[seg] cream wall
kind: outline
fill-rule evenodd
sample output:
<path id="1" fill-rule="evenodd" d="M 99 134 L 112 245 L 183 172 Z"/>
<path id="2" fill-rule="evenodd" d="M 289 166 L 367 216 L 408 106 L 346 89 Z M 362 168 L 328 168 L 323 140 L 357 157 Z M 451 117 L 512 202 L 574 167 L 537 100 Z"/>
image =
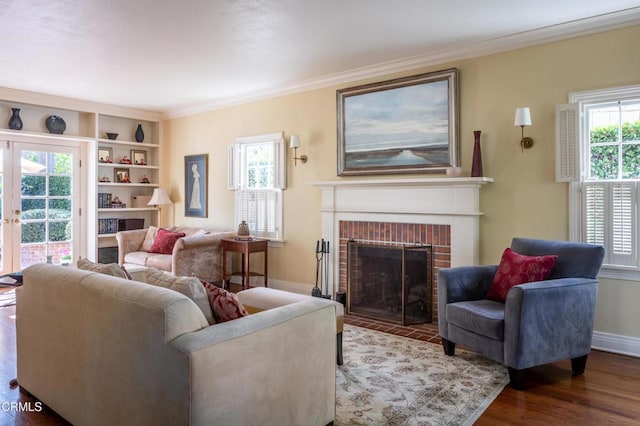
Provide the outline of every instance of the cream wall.
<path id="1" fill-rule="evenodd" d="M 559 103 L 565 103 L 569 92 L 640 83 L 640 25 L 629 28 L 416 70 L 406 73 L 368 80 L 375 81 L 455 67 L 460 70 L 460 151 L 465 175 L 470 173 L 474 129 L 483 131 L 481 138 L 484 174 L 496 180 L 482 189 L 481 204 L 485 214 L 481 221 L 481 263 L 497 263 L 503 250 L 514 236 L 556 239 L 568 239 L 567 184 L 554 182 L 554 106 Z M 294 133 L 301 136 L 302 149 L 298 152 L 309 155 L 309 161 L 294 168 L 292 160 L 288 164 L 288 188 L 284 195 L 285 243 L 283 247 L 270 249 L 269 265 L 271 278 L 294 283 L 313 284 L 315 279 L 314 243 L 320 236 L 320 192 L 307 182 L 336 179 L 336 89 L 356 85 L 365 81 L 289 95 L 211 111 L 191 116 L 167 120 L 164 125 L 163 165 L 166 171 L 164 186 L 168 187 L 175 204 L 175 224 L 235 229 L 233 192 L 227 190 L 227 147 L 237 136 L 284 131 L 287 138 Z M 640 283 L 601 279 L 596 322 L 596 331 L 640 338 L 640 311 L 633 306 L 640 297 Z M 209 153 L 209 215 L 207 219 L 184 218 L 184 155 Z M 514 111 L 517 106 L 530 106 L 534 125 L 524 131 L 535 140 L 533 148 L 522 153 L 519 145 L 520 129 L 513 126 Z M 164 216 L 165 221 L 171 221 L 171 216 Z"/>

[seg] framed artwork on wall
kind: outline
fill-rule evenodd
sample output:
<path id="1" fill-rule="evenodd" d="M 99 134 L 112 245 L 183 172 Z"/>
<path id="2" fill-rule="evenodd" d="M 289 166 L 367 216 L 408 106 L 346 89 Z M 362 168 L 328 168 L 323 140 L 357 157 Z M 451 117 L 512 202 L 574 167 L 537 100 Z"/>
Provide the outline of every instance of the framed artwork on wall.
<path id="1" fill-rule="evenodd" d="M 458 150 L 458 69 L 450 69 L 441 71 L 337 90 L 338 176 L 359 175 L 442 172 L 448 167 L 459 165 Z"/>
<path id="2" fill-rule="evenodd" d="M 203 154 L 199 155 L 193 155 L 185 156 L 185 216 L 200 217 L 207 217 L 207 180 L 208 154 Z"/>

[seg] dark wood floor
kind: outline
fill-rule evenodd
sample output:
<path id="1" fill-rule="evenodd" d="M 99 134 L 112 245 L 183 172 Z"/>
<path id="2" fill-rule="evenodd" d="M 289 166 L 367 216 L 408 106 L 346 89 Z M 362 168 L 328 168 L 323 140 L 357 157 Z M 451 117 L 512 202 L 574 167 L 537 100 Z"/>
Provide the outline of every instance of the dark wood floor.
<path id="1" fill-rule="evenodd" d="M 526 391 L 516 391 L 507 386 L 478 420 L 475 425 L 640 425 L 640 359 L 598 351 L 591 351 L 584 376 L 571 377 L 569 361 L 530 369 L 525 382 Z M 0 405 L 0 425 L 65 425 L 65 421 L 47 408 L 40 412 L 21 412 L 1 410 L 6 403 L 17 402 L 31 402 L 33 407 L 36 401 L 8 384 L 16 375 L 15 328 L 15 307 L 0 308 Z M 347 323 L 393 333 L 439 344 L 436 327 L 430 324 L 410 327 L 395 326 L 371 320 L 349 317 Z"/>

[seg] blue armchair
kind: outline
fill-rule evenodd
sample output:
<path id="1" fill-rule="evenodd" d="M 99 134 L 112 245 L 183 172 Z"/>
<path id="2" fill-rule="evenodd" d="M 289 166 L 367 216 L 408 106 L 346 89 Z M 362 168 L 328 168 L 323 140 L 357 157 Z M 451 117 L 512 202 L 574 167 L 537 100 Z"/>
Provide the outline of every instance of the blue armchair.
<path id="1" fill-rule="evenodd" d="M 498 266 L 473 266 L 442 269 L 438 271 L 438 326 L 445 354 L 454 356 L 455 344 L 459 344 L 507 366 L 509 371 L 511 387 L 522 390 L 524 369 L 565 359 L 571 359 L 573 375 L 583 374 L 591 347 L 597 290 L 597 279 L 604 257 L 604 247 L 582 243 L 513 238 L 511 248 L 518 253 L 527 256 L 558 255 L 548 280 L 516 285 L 509 290 L 505 304 L 485 298 Z"/>

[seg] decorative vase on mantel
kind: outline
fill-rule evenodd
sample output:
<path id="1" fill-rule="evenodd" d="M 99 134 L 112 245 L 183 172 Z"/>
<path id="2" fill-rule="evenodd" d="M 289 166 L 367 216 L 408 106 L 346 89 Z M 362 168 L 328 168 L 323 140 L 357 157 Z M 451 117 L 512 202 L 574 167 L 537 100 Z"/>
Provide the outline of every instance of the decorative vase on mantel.
<path id="1" fill-rule="evenodd" d="M 144 134 L 141 123 L 140 125 L 139 123 L 135 132 L 135 138 L 138 143 L 142 143 L 144 140 Z"/>
<path id="2" fill-rule="evenodd" d="M 478 130 L 473 131 L 474 135 L 474 146 L 472 168 L 471 173 L 471 177 L 483 177 L 483 172 L 482 161 L 480 139 L 481 132 L 482 131 Z"/>
<path id="3" fill-rule="evenodd" d="M 23 123 L 21 118 L 19 114 L 20 112 L 20 108 L 11 108 L 12 112 L 12 115 L 9 120 L 8 125 L 9 129 L 14 130 L 22 130 L 23 127 Z"/>

